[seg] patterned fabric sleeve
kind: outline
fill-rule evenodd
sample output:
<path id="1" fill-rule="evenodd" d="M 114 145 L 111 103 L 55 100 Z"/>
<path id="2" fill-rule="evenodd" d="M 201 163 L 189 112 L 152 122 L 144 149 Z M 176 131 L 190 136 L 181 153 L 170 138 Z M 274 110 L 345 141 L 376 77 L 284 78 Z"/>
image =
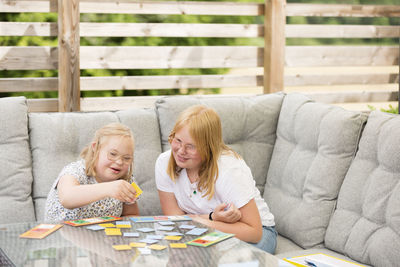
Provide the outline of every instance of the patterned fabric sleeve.
<path id="1" fill-rule="evenodd" d="M 73 162 L 65 166 L 60 173 L 58 177 L 59 178 L 65 175 L 70 175 L 76 178 L 80 184 L 84 184 L 93 183 L 93 182 L 88 181 L 85 171 L 85 165 L 84 160 L 78 160 L 80 161 Z"/>

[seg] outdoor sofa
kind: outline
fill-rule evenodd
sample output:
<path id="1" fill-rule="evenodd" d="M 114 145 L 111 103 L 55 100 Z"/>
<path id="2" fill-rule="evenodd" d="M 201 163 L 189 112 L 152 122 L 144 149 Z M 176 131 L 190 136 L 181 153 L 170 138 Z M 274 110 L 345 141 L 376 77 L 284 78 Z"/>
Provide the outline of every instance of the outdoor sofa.
<path id="1" fill-rule="evenodd" d="M 139 202 L 141 215 L 162 215 L 154 178 L 154 165 L 158 155 L 169 148 L 168 135 L 179 112 L 192 105 L 201 103 L 215 108 L 222 120 L 224 141 L 242 156 L 250 167 L 258 188 L 275 216 L 276 228 L 279 233 L 276 255 L 281 258 L 320 252 L 368 265 L 379 266 L 400 266 L 400 117 L 377 111 L 368 114 L 345 110 L 339 107 L 315 102 L 301 94 L 289 94 L 277 93 L 272 94 L 242 97 L 232 96 L 172 96 L 159 99 L 153 108 L 134 108 L 127 110 L 103 112 L 29 113 L 25 97 L 0 98 L 0 224 L 43 220 L 45 200 L 50 187 L 64 165 L 77 159 L 82 147 L 89 143 L 95 130 L 108 123 L 119 121 L 131 127 L 136 139 L 134 175 L 144 192 Z"/>

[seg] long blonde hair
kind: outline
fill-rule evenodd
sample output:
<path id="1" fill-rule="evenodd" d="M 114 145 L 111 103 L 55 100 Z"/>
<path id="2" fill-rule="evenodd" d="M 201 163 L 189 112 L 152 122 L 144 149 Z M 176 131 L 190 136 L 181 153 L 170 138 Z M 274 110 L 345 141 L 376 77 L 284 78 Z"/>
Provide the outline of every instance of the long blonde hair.
<path id="1" fill-rule="evenodd" d="M 109 137 L 114 136 L 119 136 L 124 138 L 128 138 L 132 141 L 133 149 L 135 144 L 133 134 L 130 128 L 120 123 L 110 123 L 97 130 L 93 139 L 91 143 L 86 146 L 80 153 L 80 157 L 85 159 L 86 175 L 96 177 L 96 172 L 95 167 L 97 163 L 99 155 L 102 145 L 106 142 Z M 133 169 L 133 159 L 128 171 L 128 172 L 122 179 L 129 181 L 132 175 Z M 92 146 L 93 142 L 97 145 Z"/>
<path id="2" fill-rule="evenodd" d="M 171 143 L 176 133 L 185 126 L 189 127 L 189 132 L 195 143 L 196 148 L 201 157 L 202 162 L 199 171 L 199 176 L 198 187 L 199 191 L 204 192 L 203 196 L 208 196 L 208 200 L 213 197 L 215 189 L 215 185 L 218 175 L 218 159 L 222 153 L 231 153 L 239 158 L 239 155 L 225 144 L 222 137 L 222 128 L 220 118 L 214 109 L 203 105 L 196 105 L 188 108 L 181 113 L 176 122 L 169 136 L 169 142 Z M 168 163 L 167 172 L 173 181 L 178 178 L 181 171 L 174 158 L 171 150 L 171 155 Z"/>

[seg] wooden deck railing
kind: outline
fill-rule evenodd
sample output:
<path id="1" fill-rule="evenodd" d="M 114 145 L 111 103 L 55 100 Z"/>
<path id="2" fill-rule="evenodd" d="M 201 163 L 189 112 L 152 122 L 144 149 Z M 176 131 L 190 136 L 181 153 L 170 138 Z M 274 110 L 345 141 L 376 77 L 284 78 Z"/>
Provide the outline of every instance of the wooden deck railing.
<path id="1" fill-rule="evenodd" d="M 81 110 L 81 100 L 85 105 L 90 102 L 107 109 L 102 103 L 118 101 L 118 106 L 143 105 L 149 101 L 153 101 L 155 97 L 130 97 L 109 99 L 93 98 L 80 99 L 80 92 L 94 90 L 132 90 L 200 88 L 253 87 L 262 86 L 264 93 L 280 91 L 295 91 L 304 88 L 315 97 L 327 102 L 388 101 L 397 98 L 399 46 L 363 45 L 286 46 L 286 38 L 398 38 L 400 34 L 400 25 L 318 25 L 286 24 L 287 17 L 303 16 L 352 17 L 400 17 L 400 6 L 368 5 L 298 4 L 286 4 L 284 0 L 267 0 L 263 3 L 223 2 L 194 2 L 110 0 L 32 0 L 28 1 L 12 0 L 0 0 L 0 11 L 5 13 L 34 12 L 58 12 L 58 23 L 36 22 L 0 22 L 0 36 L 58 36 L 58 47 L 0 46 L 0 70 L 29 70 L 58 69 L 58 77 L 42 78 L 0 78 L 0 92 L 58 91 L 58 99 L 29 99 L 30 111 L 70 111 Z M 80 46 L 80 37 L 167 37 L 264 38 L 264 47 L 256 46 Z M 237 16 L 264 16 L 264 24 L 121 23 L 79 22 L 81 13 L 139 14 Z M 81 69 L 172 69 L 194 68 L 262 68 L 262 72 L 253 74 L 126 76 L 100 77 L 80 77 Z"/>

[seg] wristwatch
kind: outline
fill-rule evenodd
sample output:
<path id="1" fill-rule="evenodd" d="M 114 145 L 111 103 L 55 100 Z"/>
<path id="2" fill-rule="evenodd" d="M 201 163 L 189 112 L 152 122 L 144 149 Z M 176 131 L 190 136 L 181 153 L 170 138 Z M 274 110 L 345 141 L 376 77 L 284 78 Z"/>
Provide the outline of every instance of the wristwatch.
<path id="1" fill-rule="evenodd" d="M 209 213 L 209 220 L 213 221 L 211 220 L 213 220 L 212 217 L 213 211 Z"/>

